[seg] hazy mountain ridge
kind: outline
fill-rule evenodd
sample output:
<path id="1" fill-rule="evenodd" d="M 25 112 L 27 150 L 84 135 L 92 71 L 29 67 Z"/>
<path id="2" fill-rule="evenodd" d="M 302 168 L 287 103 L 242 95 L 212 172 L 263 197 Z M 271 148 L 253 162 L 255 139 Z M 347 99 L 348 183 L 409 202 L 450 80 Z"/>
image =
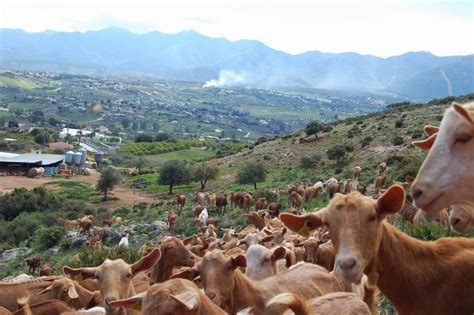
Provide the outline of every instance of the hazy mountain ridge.
<path id="1" fill-rule="evenodd" d="M 22 30 L 0 29 L 0 66 L 26 69 L 89 73 L 138 73 L 151 74 L 170 79 L 194 81 L 206 81 L 218 78 L 221 70 L 234 71 L 240 78 L 238 84 L 258 86 L 305 86 L 326 89 L 341 89 L 391 92 L 414 99 L 423 99 L 453 95 L 465 94 L 474 91 L 474 56 L 460 56 L 438 57 L 428 52 L 411 52 L 398 56 L 384 58 L 354 53 L 323 53 L 316 51 L 293 55 L 273 49 L 255 40 L 230 41 L 224 38 L 211 38 L 192 31 L 185 31 L 174 34 L 155 32 L 138 35 L 119 28 L 108 28 L 100 31 L 76 32 L 71 33 L 50 31 L 38 33 L 28 33 Z"/>

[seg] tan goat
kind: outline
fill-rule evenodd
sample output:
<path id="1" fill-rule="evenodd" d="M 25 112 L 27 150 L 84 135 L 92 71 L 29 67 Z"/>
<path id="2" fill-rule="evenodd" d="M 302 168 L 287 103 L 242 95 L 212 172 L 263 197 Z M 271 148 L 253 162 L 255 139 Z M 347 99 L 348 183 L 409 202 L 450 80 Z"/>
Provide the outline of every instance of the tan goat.
<path id="1" fill-rule="evenodd" d="M 311 230 L 323 225 L 328 226 L 336 251 L 335 270 L 348 281 L 358 283 L 364 273 L 368 275 L 370 284 L 376 284 L 400 314 L 470 314 L 474 309 L 474 252 L 474 240 L 465 238 L 445 238 L 432 242 L 421 241 L 413 238 L 398 230 L 383 219 L 389 214 L 394 214 L 402 208 L 405 200 L 405 193 L 402 186 L 391 186 L 377 201 L 354 192 L 348 195 L 337 194 L 323 211 L 299 216 L 288 214 L 279 215 L 281 219 L 290 229 L 306 234 Z"/>
<path id="2" fill-rule="evenodd" d="M 160 245 L 161 254 L 161 258 L 155 263 L 151 269 L 150 278 L 150 283 L 153 284 L 160 282 L 163 282 L 170 279 L 174 267 L 186 266 L 190 267 L 194 266 L 195 262 L 195 257 L 185 245 L 182 241 L 174 237 L 170 237 L 163 240 Z"/>
<path id="3" fill-rule="evenodd" d="M 285 248 L 280 246 L 276 247 L 271 250 L 263 246 L 257 244 L 249 247 L 245 255 L 247 265 L 245 274 L 249 279 L 256 280 L 261 280 L 277 274 L 278 272 L 276 262 L 280 259 L 285 259 L 286 252 Z"/>
<path id="4" fill-rule="evenodd" d="M 254 282 L 244 275 L 238 268 L 247 266 L 245 256 L 241 255 L 234 257 L 229 256 L 218 250 L 206 253 L 202 261 L 198 266 L 200 277 L 206 294 L 212 301 L 225 310 L 233 314 L 248 307 L 252 307 L 254 314 L 265 314 L 265 302 L 277 294 L 285 292 L 293 292 L 298 294 L 307 299 L 327 293 L 344 290 L 342 283 L 333 275 L 323 268 L 312 264 L 301 263 L 293 267 L 289 271 L 272 276 L 260 281 Z"/>
<path id="5" fill-rule="evenodd" d="M 447 207 L 454 204 L 474 204 L 473 186 L 474 180 L 474 102 L 462 105 L 455 103 L 446 111 L 440 125 L 439 130 L 435 127 L 428 131 L 431 135 L 428 139 L 412 142 L 415 146 L 429 151 L 412 186 L 412 195 L 416 206 L 430 213 L 438 212 Z"/>
<path id="6" fill-rule="evenodd" d="M 64 267 L 64 273 L 79 279 L 94 278 L 98 280 L 101 295 L 103 299 L 103 306 L 106 308 L 107 314 L 124 314 L 124 310 L 117 309 L 110 304 L 113 301 L 130 297 L 136 294 L 131 280 L 133 276 L 140 272 L 148 269 L 154 265 L 161 255 L 160 249 L 156 248 L 148 255 L 133 264 L 129 265 L 121 259 L 113 260 L 106 259 L 100 266 L 87 268 L 76 268 Z M 132 314 L 135 312 L 131 311 L 127 314 Z"/>
<path id="7" fill-rule="evenodd" d="M 156 315 L 154 314 L 172 315 L 176 314 L 183 315 L 225 315 L 226 313 L 212 302 L 196 285 L 188 280 L 182 279 L 173 279 L 166 282 L 153 285 L 146 292 L 127 299 L 111 302 L 115 307 L 130 307 L 142 309 L 142 315 Z"/>
<path id="8" fill-rule="evenodd" d="M 39 278 L 27 281 L 17 282 L 0 282 L 0 305 L 12 311 L 17 310 L 17 299 L 24 296 L 30 296 L 28 302 L 31 305 L 47 300 L 60 300 L 77 309 L 89 306 L 96 306 L 101 300 L 99 292 L 92 292 L 85 289 L 76 282 L 70 279 L 62 277 L 46 277 L 44 278 Z"/>
<path id="9" fill-rule="evenodd" d="M 474 225 L 474 206 L 466 205 L 454 205 L 451 210 L 449 218 L 451 224 L 456 232 L 461 233 L 469 233 Z"/>
<path id="10" fill-rule="evenodd" d="M 271 309 L 276 305 L 283 305 L 293 311 L 295 315 L 371 315 L 370 310 L 366 303 L 361 300 L 356 294 L 344 292 L 335 292 L 326 294 L 320 297 L 316 297 L 309 300 L 304 300 L 297 295 L 292 293 L 283 293 L 271 299 L 267 304 L 267 309 Z"/>

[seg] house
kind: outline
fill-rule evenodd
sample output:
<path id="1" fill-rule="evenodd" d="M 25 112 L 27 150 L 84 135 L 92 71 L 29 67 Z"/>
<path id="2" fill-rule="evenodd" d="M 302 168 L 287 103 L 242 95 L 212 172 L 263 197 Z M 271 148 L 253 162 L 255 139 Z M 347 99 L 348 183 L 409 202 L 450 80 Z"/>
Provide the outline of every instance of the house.
<path id="1" fill-rule="evenodd" d="M 59 169 L 59 165 L 64 162 L 64 155 L 48 154 L 42 154 L 39 150 L 39 152 L 28 153 L 24 154 L 13 154 L 4 152 L 0 152 L 0 172 L 13 173 L 22 173 L 26 174 L 29 169 L 36 167 L 43 167 L 45 174 L 56 174 Z"/>

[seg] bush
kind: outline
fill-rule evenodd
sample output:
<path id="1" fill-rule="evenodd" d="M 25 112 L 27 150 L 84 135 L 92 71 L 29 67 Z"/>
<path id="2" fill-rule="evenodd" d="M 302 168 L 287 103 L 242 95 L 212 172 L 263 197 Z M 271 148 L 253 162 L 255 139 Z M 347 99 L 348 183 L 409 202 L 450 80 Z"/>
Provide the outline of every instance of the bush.
<path id="1" fill-rule="evenodd" d="M 311 135 L 316 134 L 321 131 L 323 130 L 323 126 L 320 122 L 316 121 L 312 121 L 308 123 L 304 131 L 308 136 Z"/>
<path id="2" fill-rule="evenodd" d="M 404 143 L 404 141 L 403 137 L 399 136 L 397 136 L 392 139 L 392 144 L 395 145 L 400 145 Z"/>
<path id="3" fill-rule="evenodd" d="M 135 142 L 139 143 L 140 142 L 152 142 L 154 141 L 153 136 L 153 134 L 147 133 L 142 133 L 144 134 L 140 134 L 135 137 Z"/>
<path id="4" fill-rule="evenodd" d="M 395 123 L 395 128 L 402 128 L 404 125 L 403 121 L 401 120 L 397 120 Z"/>
<path id="5" fill-rule="evenodd" d="M 340 145 L 336 146 L 327 150 L 326 153 L 328 157 L 328 159 L 333 160 L 341 159 L 345 157 L 346 151 L 346 149 L 342 146 L 338 146 Z"/>
<path id="6" fill-rule="evenodd" d="M 315 153 L 309 157 L 302 157 L 300 160 L 300 166 L 303 168 L 307 169 L 312 168 L 321 160 L 321 156 Z"/>
<path id="7" fill-rule="evenodd" d="M 361 143 L 361 148 L 363 148 L 370 144 L 370 142 L 374 139 L 370 136 L 365 136 L 367 137 L 364 137 Z"/>
<path id="8" fill-rule="evenodd" d="M 56 245 L 58 245 L 66 231 L 61 227 L 57 226 L 51 227 L 42 227 L 36 230 L 32 238 L 32 247 L 36 250 L 46 250 Z"/>

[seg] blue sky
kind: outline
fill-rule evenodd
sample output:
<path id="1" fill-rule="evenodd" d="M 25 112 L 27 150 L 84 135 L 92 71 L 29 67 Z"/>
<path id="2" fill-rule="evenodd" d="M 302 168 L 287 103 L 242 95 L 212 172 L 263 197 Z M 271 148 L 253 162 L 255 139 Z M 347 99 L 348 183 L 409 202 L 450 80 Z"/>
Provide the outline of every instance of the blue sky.
<path id="1" fill-rule="evenodd" d="M 384 57 L 401 54 L 408 51 L 430 51 L 437 55 L 464 55 L 474 53 L 474 1 L 371 1 L 265 0 L 209 0 L 205 1 L 171 0 L 1 0 L 0 5 L 0 27 L 17 28 L 35 32 L 49 29 L 61 31 L 83 31 L 100 29 L 111 26 L 119 26 L 140 33 L 158 30 L 162 32 L 173 33 L 189 29 L 214 37 L 225 37 L 231 40 L 246 39 L 256 39 L 273 48 L 295 54 L 313 50 L 328 52 L 343 52 L 352 51 L 364 54 L 371 54 Z"/>

